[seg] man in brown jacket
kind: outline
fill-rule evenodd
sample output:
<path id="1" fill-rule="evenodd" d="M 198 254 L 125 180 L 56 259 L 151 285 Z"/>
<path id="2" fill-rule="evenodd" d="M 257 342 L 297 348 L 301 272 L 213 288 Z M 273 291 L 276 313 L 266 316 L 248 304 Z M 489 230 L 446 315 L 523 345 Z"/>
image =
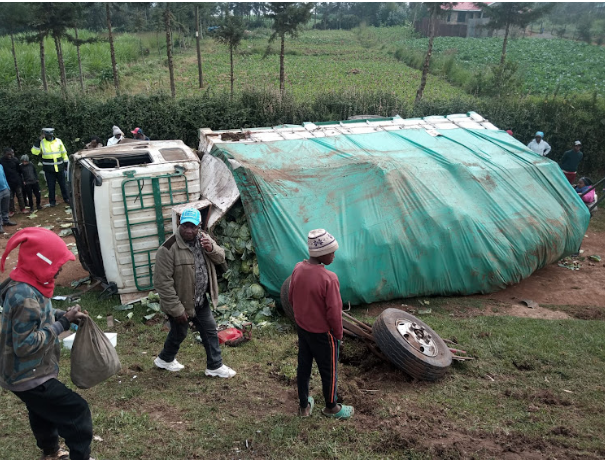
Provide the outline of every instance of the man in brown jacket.
<path id="1" fill-rule="evenodd" d="M 154 274 L 154 285 L 159 295 L 161 309 L 169 316 L 170 328 L 162 351 L 153 362 L 157 367 L 171 371 L 179 371 L 185 367 L 175 359 L 181 344 L 187 335 L 190 321 L 199 332 L 207 355 L 206 375 L 227 378 L 233 377 L 237 372 L 222 363 L 216 324 L 206 294 L 208 287 L 214 306 L 218 301 L 218 285 L 215 265 L 225 262 L 224 250 L 209 236 L 200 230 L 201 216 L 199 210 L 188 208 L 182 212 L 178 232 L 161 245 L 157 251 Z"/>

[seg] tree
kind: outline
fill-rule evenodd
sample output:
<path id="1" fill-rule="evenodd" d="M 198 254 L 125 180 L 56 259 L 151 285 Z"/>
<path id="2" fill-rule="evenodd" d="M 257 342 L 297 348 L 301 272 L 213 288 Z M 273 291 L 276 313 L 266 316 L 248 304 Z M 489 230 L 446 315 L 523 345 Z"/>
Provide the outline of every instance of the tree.
<path id="1" fill-rule="evenodd" d="M 164 16 L 166 36 L 167 54 L 169 71 L 171 94 L 173 99 L 176 97 L 176 93 L 174 77 L 174 68 L 172 50 L 172 36 L 171 23 L 172 15 L 170 11 L 170 2 L 166 2 L 166 7 L 164 11 Z"/>
<path id="2" fill-rule="evenodd" d="M 234 72 L 233 53 L 237 48 L 239 46 L 244 35 L 244 27 L 241 18 L 227 15 L 225 19 L 222 22 L 219 28 L 215 33 L 214 37 L 217 42 L 228 45 L 230 54 L 230 93 L 232 99 L 234 90 Z"/>
<path id="3" fill-rule="evenodd" d="M 115 53 L 114 43 L 112 29 L 111 18 L 111 14 L 110 9 L 111 3 L 107 2 L 105 5 L 106 9 L 106 18 L 108 33 L 108 39 L 110 46 L 110 50 L 115 89 L 118 96 L 120 93 L 118 72 Z"/>
<path id="4" fill-rule="evenodd" d="M 197 57 L 198 65 L 199 87 L 200 89 L 203 88 L 203 81 L 202 62 L 200 41 L 201 37 L 200 36 L 199 8 L 198 3 L 195 6 L 196 36 L 196 41 Z"/>
<path id="5" fill-rule="evenodd" d="M 82 62 L 81 58 L 80 47 L 85 44 L 94 43 L 100 40 L 94 36 L 88 39 L 80 39 L 78 36 L 78 26 L 83 23 L 83 17 L 84 9 L 89 10 L 90 4 L 82 3 L 77 3 L 73 20 L 74 36 L 67 34 L 66 35 L 69 42 L 76 46 L 79 74 L 79 79 L 81 90 L 85 91 L 82 67 Z"/>
<path id="6" fill-rule="evenodd" d="M 490 21 L 484 26 L 489 29 L 505 29 L 500 64 L 503 64 L 506 58 L 506 53 L 507 43 L 511 26 L 515 26 L 523 28 L 552 10 L 556 3 L 535 3 L 513 2 L 498 2 L 493 6 L 488 8 L 487 13 Z"/>
<path id="7" fill-rule="evenodd" d="M 435 34 L 435 28 L 438 17 L 442 15 L 444 11 L 451 9 L 456 3 L 446 2 L 436 2 L 432 3 L 426 3 L 426 6 L 429 12 L 429 42 L 423 66 L 420 85 L 417 91 L 415 99 L 415 104 L 417 104 L 421 101 L 426 84 L 429 68 Z"/>
<path id="8" fill-rule="evenodd" d="M 32 19 L 29 25 L 36 31 L 33 35 L 26 38 L 27 42 L 40 42 L 40 53 L 42 80 L 45 90 L 47 90 L 45 67 L 45 54 L 44 39 L 49 36 L 53 38 L 57 55 L 61 85 L 61 89 L 65 97 L 67 93 L 67 81 L 63 57 L 62 44 L 62 40 L 68 36 L 67 29 L 74 23 L 75 11 L 75 4 L 71 3 L 51 2 L 45 3 L 34 3 L 30 6 Z"/>
<path id="9" fill-rule="evenodd" d="M 0 22 L 7 31 L 10 37 L 11 45 L 16 77 L 17 87 L 19 91 L 22 89 L 20 75 L 17 58 L 14 41 L 14 34 L 22 31 L 28 22 L 28 18 L 30 10 L 27 8 L 26 4 L 20 3 L 4 2 L 6 3 L 0 3 Z"/>
<path id="10" fill-rule="evenodd" d="M 76 22 L 77 10 L 77 4 L 70 2 L 47 2 L 49 3 L 33 4 L 38 5 L 37 9 L 40 14 L 40 29 L 48 31 L 54 42 L 59 70 L 61 89 L 65 97 L 67 94 L 67 79 L 63 54 L 62 41 L 68 38 L 68 28 L 72 27 Z"/>
<path id="11" fill-rule="evenodd" d="M 280 53 L 280 72 L 279 76 L 280 82 L 280 91 L 284 93 L 285 87 L 285 75 L 284 66 L 285 44 L 285 35 L 288 34 L 292 38 L 297 37 L 299 32 L 305 24 L 309 21 L 314 4 L 312 3 L 297 3 L 275 2 L 270 2 L 268 5 L 269 12 L 267 16 L 273 20 L 272 27 L 274 31 L 269 40 L 270 45 L 278 36 L 281 42 Z"/>

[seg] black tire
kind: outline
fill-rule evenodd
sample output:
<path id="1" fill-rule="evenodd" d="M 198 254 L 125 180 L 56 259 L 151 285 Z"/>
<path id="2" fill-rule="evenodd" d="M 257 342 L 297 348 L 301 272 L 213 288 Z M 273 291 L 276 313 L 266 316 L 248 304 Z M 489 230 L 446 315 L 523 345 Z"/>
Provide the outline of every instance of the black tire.
<path id="1" fill-rule="evenodd" d="M 373 335 L 376 343 L 380 349 L 389 359 L 393 364 L 407 373 L 412 377 L 419 380 L 435 381 L 444 376 L 452 361 L 452 355 L 444 341 L 429 327 L 425 323 L 406 312 L 393 308 L 388 308 L 382 312 L 373 324 Z M 397 321 L 403 319 L 418 324 L 431 338 L 437 351 L 435 356 L 429 356 L 420 352 L 407 342 L 397 328 Z"/>
<path id="2" fill-rule="evenodd" d="M 292 307 L 290 304 L 288 298 L 289 288 L 291 276 L 289 276 L 282 285 L 280 293 L 280 297 L 282 308 L 285 314 L 291 321 L 295 326 L 296 324 Z"/>

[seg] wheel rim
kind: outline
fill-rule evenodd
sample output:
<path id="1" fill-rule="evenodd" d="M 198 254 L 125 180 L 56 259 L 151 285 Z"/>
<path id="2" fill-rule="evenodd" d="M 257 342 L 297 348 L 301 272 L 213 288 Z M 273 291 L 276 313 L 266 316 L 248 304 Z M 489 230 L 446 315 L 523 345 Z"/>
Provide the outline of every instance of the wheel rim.
<path id="1" fill-rule="evenodd" d="M 398 332 L 402 335 L 403 339 L 415 350 L 424 355 L 431 357 L 435 357 L 438 353 L 438 349 L 432 337 L 424 327 L 414 322 L 405 319 L 401 319 L 396 322 Z"/>

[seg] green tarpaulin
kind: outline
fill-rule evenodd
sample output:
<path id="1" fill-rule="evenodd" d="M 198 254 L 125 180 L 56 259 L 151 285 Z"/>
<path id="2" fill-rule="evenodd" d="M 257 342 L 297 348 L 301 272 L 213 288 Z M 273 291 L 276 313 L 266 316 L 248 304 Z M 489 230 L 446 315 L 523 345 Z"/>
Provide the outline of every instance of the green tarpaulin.
<path id="1" fill-rule="evenodd" d="M 267 142 L 227 142 L 215 144 L 211 152 L 231 168 L 241 196 L 258 258 L 262 284 L 275 296 L 296 263 L 308 257 L 306 235 L 311 229 L 324 228 L 335 236 L 340 246 L 334 262 L 329 268 L 339 276 L 343 301 L 353 304 L 415 296 L 489 293 L 518 282 L 540 268 L 578 250 L 588 226 L 590 216 L 587 208 L 572 188 L 555 162 L 537 155 L 502 130 L 456 128 L 433 133 L 424 129 L 405 129 Z"/>

